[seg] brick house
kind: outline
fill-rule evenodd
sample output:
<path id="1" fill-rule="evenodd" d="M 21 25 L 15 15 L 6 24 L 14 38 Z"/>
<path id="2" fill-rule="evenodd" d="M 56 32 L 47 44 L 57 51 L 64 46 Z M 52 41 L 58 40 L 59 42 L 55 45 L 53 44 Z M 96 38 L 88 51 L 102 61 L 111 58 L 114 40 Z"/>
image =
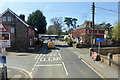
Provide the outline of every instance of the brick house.
<path id="1" fill-rule="evenodd" d="M 91 34 L 92 36 L 92 22 L 90 21 L 86 21 L 85 23 L 76 28 L 76 30 L 74 30 L 73 29 L 72 34 L 76 39 L 78 43 L 83 44 L 91 45 L 91 41 L 92 37 Z M 105 29 L 102 28 L 95 25 L 94 30 L 94 45 L 96 43 L 95 40 L 95 38 L 104 38 Z"/>
<path id="2" fill-rule="evenodd" d="M 25 21 L 25 16 L 23 14 L 19 16 L 13 12 L 13 11 L 8 8 L 8 9 L 3 12 L 0 16 L 0 17 L 2 21 L 1 21 L 2 23 L 10 34 L 11 47 L 6 50 L 11 51 L 27 51 L 30 46 L 34 46 L 34 41 L 35 33 L 34 29 L 31 28 Z"/>

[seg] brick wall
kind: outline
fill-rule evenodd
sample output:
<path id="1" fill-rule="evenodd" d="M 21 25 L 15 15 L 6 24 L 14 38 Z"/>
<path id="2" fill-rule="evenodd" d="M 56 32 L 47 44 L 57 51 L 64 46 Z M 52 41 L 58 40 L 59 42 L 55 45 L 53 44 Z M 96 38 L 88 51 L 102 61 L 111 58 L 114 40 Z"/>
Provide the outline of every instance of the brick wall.
<path id="1" fill-rule="evenodd" d="M 11 21 L 9 23 L 9 21 L 5 21 L 2 22 L 6 28 L 9 33 L 10 33 L 10 37 L 12 37 L 10 39 L 11 43 L 11 47 L 8 49 L 7 50 L 11 51 L 15 51 L 15 49 L 18 51 L 26 51 L 28 46 L 26 45 L 28 45 L 27 41 L 28 43 L 28 39 L 27 35 L 28 37 L 27 32 L 27 27 L 20 21 L 14 16 L 9 12 L 6 13 L 1 17 L 5 16 L 6 17 L 6 20 L 7 20 L 8 17 L 11 17 Z M 14 32 L 11 32 L 11 28 L 14 28 Z"/>

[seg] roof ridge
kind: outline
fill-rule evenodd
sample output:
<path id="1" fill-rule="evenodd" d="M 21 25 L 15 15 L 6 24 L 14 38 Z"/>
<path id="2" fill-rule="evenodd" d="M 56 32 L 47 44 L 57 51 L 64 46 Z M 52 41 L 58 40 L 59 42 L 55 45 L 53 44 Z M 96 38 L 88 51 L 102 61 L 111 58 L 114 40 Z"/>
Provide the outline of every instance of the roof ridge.
<path id="1" fill-rule="evenodd" d="M 4 11 L 0 16 L 0 17 L 6 13 L 8 11 L 13 14 L 17 19 L 18 17 L 18 21 L 19 20 L 28 27 L 30 26 L 24 21 L 16 14 L 14 13 L 16 12 L 14 12 L 8 8 L 6 8 L 8 9 Z"/>

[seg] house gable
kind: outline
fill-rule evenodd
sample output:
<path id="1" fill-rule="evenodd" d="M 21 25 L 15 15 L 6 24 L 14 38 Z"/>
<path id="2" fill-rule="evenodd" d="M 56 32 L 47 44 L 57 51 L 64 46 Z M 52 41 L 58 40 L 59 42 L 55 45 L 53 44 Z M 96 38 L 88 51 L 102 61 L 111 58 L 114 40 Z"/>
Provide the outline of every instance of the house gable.
<path id="1" fill-rule="evenodd" d="M 27 27 L 28 27 L 30 26 L 17 15 L 12 11 L 8 8 L 8 9 L 3 12 L 0 16 L 1 17 L 9 11 L 9 12 L 14 16 L 22 23 Z"/>

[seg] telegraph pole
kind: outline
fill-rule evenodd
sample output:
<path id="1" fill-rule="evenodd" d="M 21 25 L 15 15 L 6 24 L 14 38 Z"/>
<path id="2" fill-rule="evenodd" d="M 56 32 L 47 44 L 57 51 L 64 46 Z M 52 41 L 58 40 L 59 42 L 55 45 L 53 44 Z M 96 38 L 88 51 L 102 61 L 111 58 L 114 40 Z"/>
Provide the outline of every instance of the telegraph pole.
<path id="1" fill-rule="evenodd" d="M 95 8 L 94 2 L 93 1 L 92 8 L 92 41 L 91 48 L 93 48 L 93 44 L 94 34 L 94 14 L 95 10 L 94 12 Z"/>

